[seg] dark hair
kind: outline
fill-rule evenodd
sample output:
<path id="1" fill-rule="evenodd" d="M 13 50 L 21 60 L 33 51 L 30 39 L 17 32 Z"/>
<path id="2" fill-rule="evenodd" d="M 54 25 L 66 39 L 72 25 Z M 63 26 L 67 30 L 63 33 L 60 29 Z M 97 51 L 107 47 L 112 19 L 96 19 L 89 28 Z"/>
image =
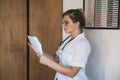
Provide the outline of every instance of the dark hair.
<path id="1" fill-rule="evenodd" d="M 74 23 L 76 22 L 80 22 L 80 26 L 79 24 L 80 29 L 84 27 L 85 25 L 85 19 L 82 9 L 71 9 L 67 11 L 62 14 L 62 18 L 64 18 L 64 16 L 68 15 Z"/>

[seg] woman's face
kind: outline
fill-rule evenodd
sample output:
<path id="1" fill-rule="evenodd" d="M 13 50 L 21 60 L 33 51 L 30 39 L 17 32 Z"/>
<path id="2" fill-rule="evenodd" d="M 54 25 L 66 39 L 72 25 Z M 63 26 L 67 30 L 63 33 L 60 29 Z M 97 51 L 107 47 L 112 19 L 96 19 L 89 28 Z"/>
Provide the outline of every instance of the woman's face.
<path id="1" fill-rule="evenodd" d="M 66 16 L 64 16 L 63 20 L 63 24 L 62 25 L 64 29 L 64 31 L 68 34 L 72 34 L 76 29 L 78 25 L 77 23 L 73 23 L 73 22 L 67 14 Z"/>

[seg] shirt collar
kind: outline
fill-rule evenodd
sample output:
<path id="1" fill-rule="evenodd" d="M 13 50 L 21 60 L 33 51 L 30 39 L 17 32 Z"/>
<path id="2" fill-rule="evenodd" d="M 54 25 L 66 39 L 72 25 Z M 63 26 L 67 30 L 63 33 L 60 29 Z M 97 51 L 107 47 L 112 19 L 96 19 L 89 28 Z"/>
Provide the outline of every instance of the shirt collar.
<path id="1" fill-rule="evenodd" d="M 85 32 L 81 33 L 74 39 L 80 39 L 84 37 L 86 35 L 83 33 Z"/>

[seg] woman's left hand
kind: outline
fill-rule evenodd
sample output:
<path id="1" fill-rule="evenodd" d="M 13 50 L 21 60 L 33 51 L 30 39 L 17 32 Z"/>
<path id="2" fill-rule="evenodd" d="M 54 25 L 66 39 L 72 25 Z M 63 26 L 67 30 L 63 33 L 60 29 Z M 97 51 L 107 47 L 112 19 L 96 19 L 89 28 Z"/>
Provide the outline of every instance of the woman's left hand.
<path id="1" fill-rule="evenodd" d="M 48 65 L 51 60 L 45 55 L 44 54 L 39 56 L 39 61 L 41 64 Z"/>

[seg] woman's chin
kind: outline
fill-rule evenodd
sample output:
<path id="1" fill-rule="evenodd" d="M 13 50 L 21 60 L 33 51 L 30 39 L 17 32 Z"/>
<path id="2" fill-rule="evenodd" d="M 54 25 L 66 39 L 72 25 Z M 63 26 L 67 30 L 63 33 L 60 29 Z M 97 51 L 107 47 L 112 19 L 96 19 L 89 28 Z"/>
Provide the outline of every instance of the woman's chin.
<path id="1" fill-rule="evenodd" d="M 69 32 L 65 31 L 66 34 L 69 34 Z"/>

